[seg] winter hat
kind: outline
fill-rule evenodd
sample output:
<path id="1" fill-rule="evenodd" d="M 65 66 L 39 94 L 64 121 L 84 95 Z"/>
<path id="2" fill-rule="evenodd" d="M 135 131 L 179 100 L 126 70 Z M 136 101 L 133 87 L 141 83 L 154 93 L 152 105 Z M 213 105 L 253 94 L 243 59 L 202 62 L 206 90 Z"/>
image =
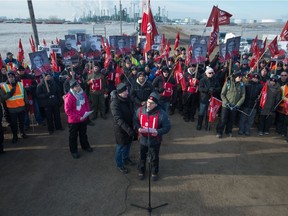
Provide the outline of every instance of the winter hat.
<path id="1" fill-rule="evenodd" d="M 242 61 L 242 65 L 246 64 L 247 65 L 248 65 L 248 61 L 249 60 L 245 59 Z"/>
<path id="2" fill-rule="evenodd" d="M 127 88 L 126 84 L 122 83 L 119 83 L 116 88 L 117 93 L 119 94 L 127 90 Z"/>
<path id="3" fill-rule="evenodd" d="M 25 69 L 21 64 L 18 68 L 19 71 L 24 71 Z"/>
<path id="4" fill-rule="evenodd" d="M 7 75 L 8 77 L 11 76 L 15 77 L 15 73 L 10 71 Z"/>
<path id="5" fill-rule="evenodd" d="M 278 77 L 279 76 L 275 75 L 271 77 L 270 80 L 271 81 L 277 82 L 278 78 Z"/>
<path id="6" fill-rule="evenodd" d="M 170 73 L 169 68 L 165 66 L 165 67 L 162 68 L 162 73 L 166 72 Z"/>
<path id="7" fill-rule="evenodd" d="M 137 74 L 137 78 L 141 75 L 145 76 L 145 72 L 143 71 L 139 71 Z"/>
<path id="8" fill-rule="evenodd" d="M 70 88 L 74 88 L 76 86 L 80 84 L 76 81 L 78 80 L 73 79 L 69 81 L 70 87 Z"/>
<path id="9" fill-rule="evenodd" d="M 214 73 L 214 71 L 211 67 L 207 66 L 205 72 L 205 74 L 208 74 L 212 72 Z"/>
<path id="10" fill-rule="evenodd" d="M 14 55 L 10 52 L 6 52 L 8 53 L 5 55 L 9 56 L 13 56 Z"/>
<path id="11" fill-rule="evenodd" d="M 252 76 L 252 78 L 255 78 L 259 79 L 259 77 L 260 77 L 258 73 L 253 73 Z"/>
<path id="12" fill-rule="evenodd" d="M 151 100 L 157 104 L 158 104 L 159 98 L 159 93 L 155 92 L 153 92 L 149 95 L 150 96 L 147 98 Z"/>
<path id="13" fill-rule="evenodd" d="M 233 74 L 234 79 L 235 78 L 238 77 L 242 77 L 243 75 L 241 71 L 239 70 L 240 71 L 235 71 Z"/>

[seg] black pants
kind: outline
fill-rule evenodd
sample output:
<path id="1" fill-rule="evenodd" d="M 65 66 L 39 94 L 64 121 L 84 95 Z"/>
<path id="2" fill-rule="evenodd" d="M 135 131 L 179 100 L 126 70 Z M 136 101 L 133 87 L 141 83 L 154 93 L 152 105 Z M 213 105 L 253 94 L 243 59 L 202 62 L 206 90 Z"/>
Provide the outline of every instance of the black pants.
<path id="1" fill-rule="evenodd" d="M 2 106 L 0 104 L 0 152 L 3 152 L 4 147 L 3 146 L 4 136 L 4 132 L 2 124 L 3 112 Z"/>
<path id="2" fill-rule="evenodd" d="M 62 128 L 61 118 L 60 115 L 60 111 L 59 106 L 55 106 L 57 105 L 53 106 L 49 106 L 45 107 L 45 115 L 46 115 L 48 131 L 51 132 L 55 131 L 53 130 L 55 129 L 58 130 Z M 54 124 L 55 124 L 55 128 L 54 129 Z"/>
<path id="3" fill-rule="evenodd" d="M 190 120 L 195 118 L 194 117 L 196 112 L 196 110 L 198 106 L 198 94 L 196 93 L 187 93 L 187 92 L 183 94 L 183 115 L 184 119 Z"/>
<path id="4" fill-rule="evenodd" d="M 78 152 L 77 142 L 78 138 L 78 133 L 79 135 L 80 144 L 82 149 L 86 149 L 90 147 L 90 145 L 88 141 L 87 130 L 87 121 L 79 123 L 74 123 L 72 124 L 68 123 L 69 131 L 69 145 L 70 151 L 71 153 L 75 153 Z"/>
<path id="5" fill-rule="evenodd" d="M 217 134 L 221 134 L 222 135 L 225 128 L 225 133 L 227 134 L 232 133 L 233 124 L 234 124 L 236 118 L 237 112 L 236 110 L 232 110 L 228 108 L 222 107 L 221 112 L 221 117 L 217 125 L 216 131 L 217 129 Z"/>
<path id="6" fill-rule="evenodd" d="M 23 134 L 24 132 L 24 120 L 26 111 L 24 109 L 23 111 L 14 113 L 9 111 L 9 114 L 11 122 L 10 124 L 11 130 L 13 134 L 13 136 L 17 136 L 18 132 L 18 125 L 19 127 L 20 133 Z M 19 126 L 18 124 L 19 122 Z"/>
<path id="7" fill-rule="evenodd" d="M 151 170 L 152 174 L 158 174 L 159 170 L 159 157 L 160 145 L 153 145 L 151 146 L 150 147 L 151 165 Z M 148 146 L 142 145 L 140 143 L 140 156 L 138 166 L 138 171 L 142 173 L 145 173 L 146 169 L 146 159 L 148 156 Z"/>
<path id="8" fill-rule="evenodd" d="M 258 128 L 259 132 L 269 132 L 270 129 L 273 123 L 273 121 L 275 117 L 275 113 L 273 113 L 268 116 L 269 115 L 260 115 L 259 118 L 259 124 Z"/>

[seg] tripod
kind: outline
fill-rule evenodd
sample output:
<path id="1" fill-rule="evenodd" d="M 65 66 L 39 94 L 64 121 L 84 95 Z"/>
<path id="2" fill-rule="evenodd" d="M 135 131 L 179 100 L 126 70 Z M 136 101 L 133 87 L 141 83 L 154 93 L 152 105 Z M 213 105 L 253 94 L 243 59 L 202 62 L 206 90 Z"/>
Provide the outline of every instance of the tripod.
<path id="1" fill-rule="evenodd" d="M 152 165 L 151 162 L 152 158 L 151 151 L 150 143 L 150 139 L 149 126 L 148 129 L 148 149 L 147 153 L 148 169 L 149 176 L 148 185 L 148 205 L 147 207 L 138 205 L 136 204 L 132 204 L 130 205 L 138 208 L 145 209 L 149 212 L 149 216 L 150 214 L 151 216 L 152 210 L 168 205 L 168 203 L 166 203 L 153 207 L 151 205 L 151 169 Z M 147 112 L 148 119 L 149 121 L 149 115 Z"/>

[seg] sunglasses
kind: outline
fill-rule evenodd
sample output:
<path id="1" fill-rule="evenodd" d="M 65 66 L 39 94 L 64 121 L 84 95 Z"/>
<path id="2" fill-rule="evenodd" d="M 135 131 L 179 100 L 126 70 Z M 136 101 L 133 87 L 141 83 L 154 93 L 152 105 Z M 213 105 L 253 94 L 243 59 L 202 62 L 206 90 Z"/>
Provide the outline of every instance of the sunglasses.
<path id="1" fill-rule="evenodd" d="M 211 72 L 209 73 L 207 73 L 211 75 L 215 73 Z"/>

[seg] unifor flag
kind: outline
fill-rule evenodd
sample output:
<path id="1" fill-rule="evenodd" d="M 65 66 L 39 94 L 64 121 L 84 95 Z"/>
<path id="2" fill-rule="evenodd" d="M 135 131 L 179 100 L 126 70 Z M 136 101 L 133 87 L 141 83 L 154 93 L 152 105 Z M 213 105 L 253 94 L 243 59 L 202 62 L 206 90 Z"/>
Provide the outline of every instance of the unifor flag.
<path id="1" fill-rule="evenodd" d="M 219 110 L 222 105 L 222 101 L 221 101 L 218 99 L 212 96 L 209 103 L 207 115 L 208 115 L 208 121 L 210 122 L 214 122 L 216 118 L 216 116 Z"/>
<path id="2" fill-rule="evenodd" d="M 160 51 L 162 54 L 165 50 L 166 44 L 165 34 L 162 34 L 160 47 Z"/>
<path id="3" fill-rule="evenodd" d="M 222 10 L 215 6 L 213 6 L 210 16 L 207 22 L 206 27 L 210 27 L 213 26 L 214 19 L 215 17 L 215 13 L 219 14 L 218 15 L 218 25 L 225 25 L 230 23 L 230 17 L 233 15 L 229 13 L 223 10 Z"/>
<path id="4" fill-rule="evenodd" d="M 178 85 L 179 84 L 180 84 L 183 92 L 184 91 L 186 90 L 186 82 L 184 77 L 183 72 L 181 65 L 181 62 L 179 61 L 177 61 L 174 71 L 174 77 Z"/>
<path id="5" fill-rule="evenodd" d="M 22 62 L 24 59 L 24 52 L 21 39 L 19 39 L 18 50 L 17 60 L 18 62 Z"/>
<path id="6" fill-rule="evenodd" d="M 109 43 L 107 39 L 106 41 L 106 45 L 104 45 L 104 49 L 106 53 L 105 55 L 104 68 L 107 69 L 112 59 L 111 49 Z"/>
<path id="7" fill-rule="evenodd" d="M 176 37 L 174 45 L 174 50 L 176 50 L 178 48 L 180 40 L 180 32 L 178 32 L 176 36 Z"/>
<path id="8" fill-rule="evenodd" d="M 256 45 L 254 45 L 252 58 L 251 59 L 249 65 L 249 67 L 257 67 L 257 63 L 260 57 L 259 47 L 258 46 L 256 41 Z"/>
<path id="9" fill-rule="evenodd" d="M 258 39 L 258 35 L 256 35 L 256 37 L 254 39 L 250 48 L 250 53 L 254 53 L 254 50 L 256 49 L 256 45 L 258 48 L 258 42 L 257 44 Z"/>
<path id="10" fill-rule="evenodd" d="M 120 82 L 121 84 L 121 77 L 123 73 L 123 70 L 118 64 L 116 68 L 115 81 L 115 86 L 117 86 Z"/>
<path id="11" fill-rule="evenodd" d="M 167 60 L 169 56 L 170 52 L 170 42 L 168 41 L 162 54 L 156 58 L 155 57 L 154 62 L 158 62 L 160 60 L 164 58 Z"/>
<path id="12" fill-rule="evenodd" d="M 56 72 L 60 72 L 57 62 L 56 57 L 56 53 L 53 49 L 51 53 L 50 52 L 51 60 L 51 66 L 53 71 Z"/>
<path id="13" fill-rule="evenodd" d="M 260 104 L 259 104 L 261 108 L 262 109 L 263 109 L 267 99 L 267 95 L 268 81 L 264 84 L 264 85 L 261 92 Z"/>
<path id="14" fill-rule="evenodd" d="M 268 37 L 266 37 L 263 43 L 262 47 L 260 51 L 259 56 L 262 56 L 264 53 L 266 48 L 267 38 Z"/>
<path id="15" fill-rule="evenodd" d="M 192 46 L 191 44 L 188 48 L 188 52 L 186 56 L 185 63 L 186 67 L 187 66 L 192 62 Z"/>
<path id="16" fill-rule="evenodd" d="M 142 31 L 146 36 L 146 42 L 144 50 L 145 54 L 146 53 L 150 50 L 151 50 L 151 48 L 154 43 L 154 37 L 159 34 L 158 33 L 151 9 L 150 4 L 150 0 L 148 0 L 148 11 L 143 13 L 142 22 Z"/>
<path id="17" fill-rule="evenodd" d="M 280 40 L 283 41 L 288 41 L 288 21 L 287 21 L 280 35 Z"/>
<path id="18" fill-rule="evenodd" d="M 29 42 L 31 47 L 32 52 L 36 52 L 36 47 L 34 39 L 32 35 L 31 34 L 31 38 L 29 38 Z"/>
<path id="19" fill-rule="evenodd" d="M 268 45 L 268 48 L 270 52 L 272 58 L 273 58 L 277 55 L 279 54 L 277 39 L 277 35 L 272 42 Z"/>
<path id="20" fill-rule="evenodd" d="M 212 22 L 213 28 L 212 33 L 211 31 L 208 47 L 208 55 L 210 55 L 213 51 L 217 45 L 218 36 L 219 32 L 219 18 L 218 20 L 219 13 L 215 12 L 213 15 L 214 17 L 214 21 Z M 216 8 L 219 10 L 217 6 Z M 211 18 L 211 15 L 210 16 Z"/>
<path id="21" fill-rule="evenodd" d="M 0 68 L 4 67 L 3 66 L 3 60 L 1 54 L 0 55 Z"/>

